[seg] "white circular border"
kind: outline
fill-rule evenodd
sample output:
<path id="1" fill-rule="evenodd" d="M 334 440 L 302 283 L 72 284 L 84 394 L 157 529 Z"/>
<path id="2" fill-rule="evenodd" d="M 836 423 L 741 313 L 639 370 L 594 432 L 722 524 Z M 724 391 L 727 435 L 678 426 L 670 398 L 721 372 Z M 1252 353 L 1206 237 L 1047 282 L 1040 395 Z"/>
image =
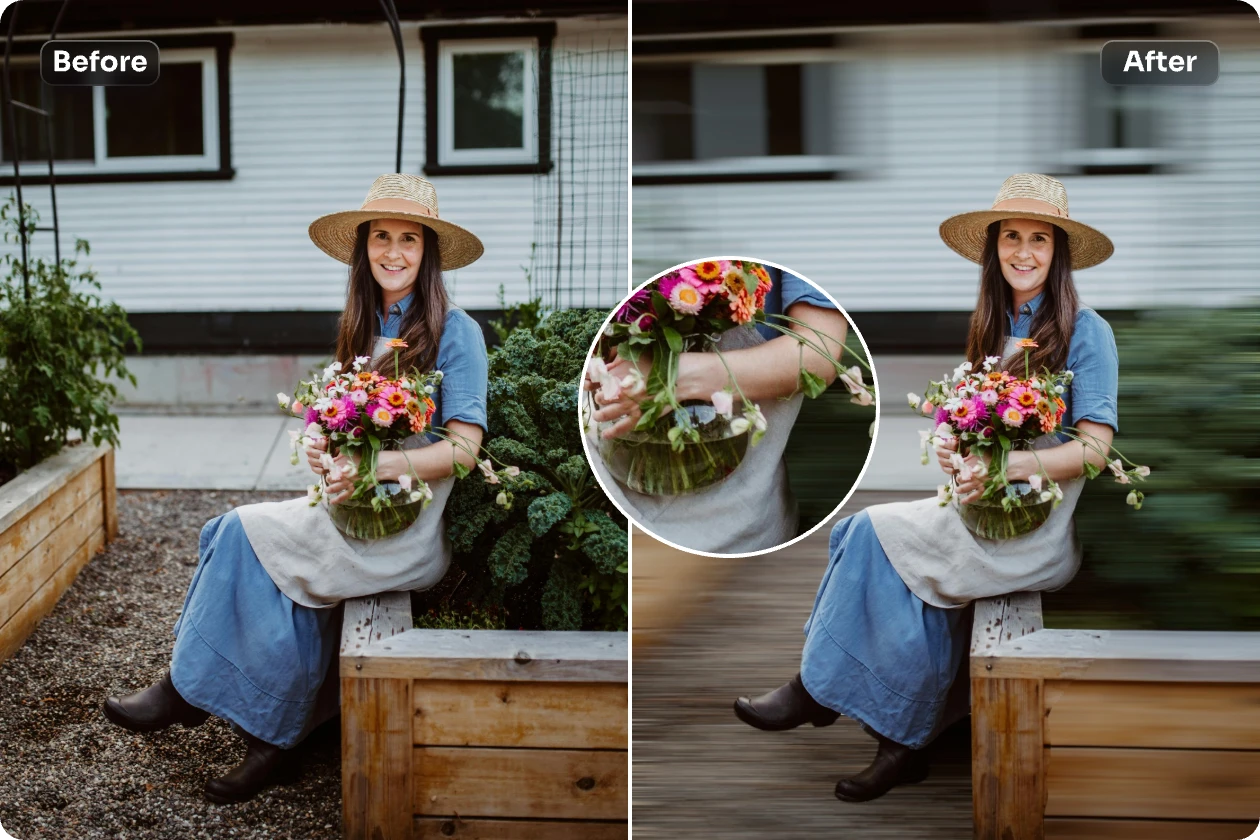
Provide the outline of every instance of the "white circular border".
<path id="1" fill-rule="evenodd" d="M 696 555 L 720 559 L 735 559 L 757 556 L 787 548 L 808 537 L 832 519 L 843 507 L 856 490 L 870 465 L 877 443 L 881 416 L 880 393 L 875 363 L 868 346 L 857 325 L 832 295 L 813 281 L 791 269 L 774 262 L 752 257 L 736 256 L 699 257 L 680 263 L 655 275 L 639 286 L 634 288 L 617 304 L 612 308 L 587 352 L 587 358 L 579 381 L 578 420 L 584 454 L 590 464 L 594 463 L 583 421 L 582 411 L 587 367 L 605 330 L 616 313 L 633 294 L 670 272 L 708 260 L 753 262 L 779 269 L 807 282 L 834 304 L 858 338 L 871 366 L 872 385 L 876 388 L 874 429 L 865 461 L 857 477 L 842 500 L 823 518 L 808 530 L 788 541 L 773 547 L 744 553 L 721 554 L 703 551 L 674 543 L 658 535 L 624 510 L 609 492 L 596 469 L 592 466 L 591 471 L 601 490 L 618 511 L 637 528 L 658 541 L 675 549 Z"/>

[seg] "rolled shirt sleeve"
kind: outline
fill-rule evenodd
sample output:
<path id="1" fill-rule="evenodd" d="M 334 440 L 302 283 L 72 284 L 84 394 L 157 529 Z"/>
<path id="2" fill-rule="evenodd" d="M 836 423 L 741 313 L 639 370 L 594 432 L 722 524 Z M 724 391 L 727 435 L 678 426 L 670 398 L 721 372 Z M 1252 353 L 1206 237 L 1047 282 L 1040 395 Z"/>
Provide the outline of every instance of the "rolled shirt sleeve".
<path id="1" fill-rule="evenodd" d="M 1092 309 L 1082 308 L 1078 313 L 1069 349 L 1067 368 L 1075 375 L 1070 386 L 1065 425 L 1075 425 L 1083 419 L 1107 425 L 1118 431 L 1118 352 L 1113 333 L 1108 323 Z"/>
<path id="2" fill-rule="evenodd" d="M 434 425 L 444 426 L 453 419 L 479 426 L 484 430 L 487 426 L 487 404 L 488 364 L 484 333 L 474 319 L 461 309 L 452 308 L 447 315 L 439 347 L 436 368 L 443 373 Z"/>

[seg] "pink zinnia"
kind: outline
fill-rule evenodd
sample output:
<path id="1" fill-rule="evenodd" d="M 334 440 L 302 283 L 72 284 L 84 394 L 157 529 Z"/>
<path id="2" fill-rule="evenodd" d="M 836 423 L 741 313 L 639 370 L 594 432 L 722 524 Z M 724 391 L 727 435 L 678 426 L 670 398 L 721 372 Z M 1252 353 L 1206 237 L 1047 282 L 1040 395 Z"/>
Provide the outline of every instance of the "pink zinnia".
<path id="1" fill-rule="evenodd" d="M 307 409 L 304 418 L 306 425 L 308 426 L 312 423 L 318 423 L 320 419 L 319 412 L 312 407 Z"/>
<path id="2" fill-rule="evenodd" d="M 960 400 L 959 404 L 951 410 L 950 415 L 955 425 L 962 430 L 975 430 L 988 416 L 988 410 L 984 403 L 978 398 Z"/>
<path id="3" fill-rule="evenodd" d="M 1011 391 L 1008 398 L 1010 404 L 1017 407 L 1023 414 L 1028 415 L 1036 412 L 1036 402 L 1042 396 L 1039 392 L 1024 385 L 1016 385 Z"/>
<path id="4" fill-rule="evenodd" d="M 613 320 L 617 322 L 629 323 L 633 322 L 642 314 L 650 312 L 651 292 L 647 289 L 643 289 L 633 293 L 618 309 Z M 640 323 L 641 328 L 647 329 L 648 327 Z"/>
<path id="5" fill-rule="evenodd" d="M 410 395 L 406 390 L 394 385 L 387 385 L 383 387 L 378 395 L 378 399 L 381 404 L 386 406 L 391 412 L 395 416 L 406 412 L 405 402 Z"/>
<path id="6" fill-rule="evenodd" d="M 320 420 L 325 427 L 331 430 L 340 430 L 344 425 L 347 414 L 345 400 L 331 399 L 324 408 L 320 409 L 319 414 Z"/>
<path id="7" fill-rule="evenodd" d="M 345 397 L 340 400 L 335 400 L 334 403 L 340 406 L 342 410 L 340 416 L 335 419 L 329 418 L 326 410 L 325 415 L 326 425 L 330 430 L 339 431 L 343 431 L 353 424 L 359 415 L 358 409 L 353 400 L 349 397 Z"/>
<path id="8" fill-rule="evenodd" d="M 934 420 L 935 425 L 938 426 L 942 423 L 950 423 L 950 414 L 945 408 L 938 408 L 935 413 Z"/>

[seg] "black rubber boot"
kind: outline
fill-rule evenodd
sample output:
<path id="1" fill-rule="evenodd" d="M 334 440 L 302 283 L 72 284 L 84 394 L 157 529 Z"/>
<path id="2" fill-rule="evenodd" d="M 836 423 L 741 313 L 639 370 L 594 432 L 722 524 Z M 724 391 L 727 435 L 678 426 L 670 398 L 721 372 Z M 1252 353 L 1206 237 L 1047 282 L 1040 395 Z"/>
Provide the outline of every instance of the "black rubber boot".
<path id="1" fill-rule="evenodd" d="M 206 783 L 204 791 L 205 799 L 218 804 L 224 804 L 247 801 L 273 782 L 278 781 L 279 770 L 286 752 L 279 747 L 260 740 L 246 733 L 244 737 L 248 747 L 245 758 L 235 767 L 227 773 Z"/>
<path id="2" fill-rule="evenodd" d="M 853 802 L 869 801 L 880 797 L 896 786 L 921 782 L 928 777 L 929 765 L 925 750 L 914 750 L 876 734 L 879 744 L 876 756 L 868 767 L 853 777 L 839 780 L 835 787 L 835 796 L 842 801 Z"/>
<path id="3" fill-rule="evenodd" d="M 740 697 L 735 701 L 734 710 L 737 717 L 749 725 L 766 731 L 781 731 L 795 728 L 806 723 L 821 727 L 833 724 L 838 717 L 838 713 L 818 703 L 807 692 L 798 673 L 786 684 L 768 693 L 755 698 Z"/>
<path id="4" fill-rule="evenodd" d="M 168 672 L 155 684 L 139 692 L 120 697 L 110 696 L 103 703 L 103 712 L 110 721 L 119 726 L 135 732 L 151 732 L 163 730 L 177 723 L 189 728 L 199 726 L 209 718 L 208 712 L 194 707 L 181 697 L 173 685 Z"/>

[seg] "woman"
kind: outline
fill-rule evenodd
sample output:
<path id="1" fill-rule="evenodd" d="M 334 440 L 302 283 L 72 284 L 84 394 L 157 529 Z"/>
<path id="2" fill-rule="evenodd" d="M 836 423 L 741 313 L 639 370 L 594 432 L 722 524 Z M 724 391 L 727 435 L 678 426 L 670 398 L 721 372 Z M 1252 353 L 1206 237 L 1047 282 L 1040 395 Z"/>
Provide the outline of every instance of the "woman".
<path id="1" fill-rule="evenodd" d="M 834 364 L 809 348 L 802 354 L 800 341 L 761 324 L 755 329 L 733 329 L 724 333 L 719 346 L 726 364 L 716 354 L 687 352 L 680 355 L 677 393 L 680 400 L 709 400 L 714 392 L 725 390 L 733 377 L 749 400 L 760 404 L 767 421 L 767 434 L 746 456 L 736 472 L 725 480 L 686 497 L 656 497 L 638 493 L 617 482 L 597 457 L 591 460 L 607 494 L 627 516 L 653 534 L 688 549 L 717 554 L 738 554 L 773 548 L 793 539 L 798 533 L 797 506 L 789 486 L 782 455 L 801 406 L 799 375 L 801 365 L 830 384 L 838 376 Z M 838 361 L 848 325 L 843 315 L 817 287 L 789 273 L 767 266 L 773 285 L 764 303 L 767 314 L 786 314 L 830 338 L 822 339 L 810 329 L 794 324 L 791 328 L 815 343 L 822 342 Z M 605 438 L 626 435 L 638 421 L 644 390 L 625 390 L 614 402 L 601 403 L 591 418 L 598 423 L 617 421 L 603 431 Z M 608 370 L 619 379 L 628 373 L 628 362 L 619 358 Z"/>
<path id="2" fill-rule="evenodd" d="M 742 697 L 735 702 L 736 716 L 753 727 L 771 730 L 830 725 L 841 712 L 859 721 L 880 742 L 875 760 L 862 773 L 836 783 L 835 796 L 848 802 L 878 798 L 896 785 L 921 781 L 929 772 L 923 749 L 947 726 L 968 713 L 967 676 L 955 683 L 970 643 L 966 606 L 972 600 L 1011 592 L 1062 588 L 1073 578 L 1081 558 L 1071 519 L 1087 460 L 1102 467 L 1105 456 L 1076 442 L 1046 437 L 1036 452 L 1011 452 L 1007 475 L 1019 482 L 1038 472 L 1061 484 L 1065 497 L 1041 528 L 1022 537 L 1000 542 L 977 539 L 966 529 L 958 512 L 933 500 L 875 506 L 839 522 L 831 532 L 829 562 L 808 621 L 800 673 L 784 686 L 754 699 Z M 1005 181 L 991 209 L 953 216 L 941 225 L 941 236 L 952 249 L 981 266 L 979 301 L 971 320 L 966 355 L 977 370 L 987 356 L 1003 356 L 1005 369 L 1023 371 L 1022 353 L 1013 359 L 1014 338 L 1033 338 L 1031 369 L 1073 370 L 1065 420 L 1107 452 L 1117 426 L 1117 352 L 1109 325 L 1092 310 L 1079 306 L 1071 271 L 1102 263 L 1114 249 L 1103 233 L 1069 218 L 1066 191 L 1059 181 L 1040 175 L 1015 175 Z M 979 499 L 982 479 L 978 474 L 957 482 L 956 499 L 965 505 Z M 937 449 L 940 466 L 953 479 L 952 450 Z"/>
<path id="3" fill-rule="evenodd" d="M 231 723 L 248 744 L 245 759 L 227 774 L 205 784 L 206 798 L 219 803 L 242 801 L 256 794 L 273 775 L 285 752 L 338 710 L 335 660 L 340 637 L 339 604 L 344 598 L 432 587 L 444 574 L 451 558 L 442 516 L 456 459 L 471 467 L 476 459 L 462 449 L 416 435 L 406 441 L 406 450 L 380 453 L 377 478 L 390 482 L 407 472 L 429 483 L 434 499 L 414 524 L 401 533 L 371 542 L 345 538 L 334 526 L 324 506 L 311 506 L 306 498 L 244 506 L 210 521 L 200 533 L 200 559 L 177 624 L 170 671 L 157 683 L 134 695 L 107 698 L 103 712 L 115 724 L 139 732 L 159 731 L 175 723 L 196 727 L 212 713 Z M 475 452 L 486 424 L 487 359 L 482 331 L 466 313 L 448 304 L 441 271 L 468 265 L 480 256 L 483 246 L 472 233 L 438 217 L 436 194 L 428 182 L 412 175 L 384 175 L 377 179 L 360 209 L 321 217 L 310 226 L 310 238 L 325 252 L 350 266 L 346 308 L 340 320 L 336 357 L 347 370 L 357 356 L 375 356 L 374 368 L 393 372 L 393 352 L 385 355 L 384 339 L 402 338 L 399 369 L 442 370 L 434 420 Z M 326 482 L 326 499 L 335 505 L 349 499 L 356 465 L 339 455 L 340 477 Z M 324 446 L 306 451 L 311 470 L 322 477 Z"/>

